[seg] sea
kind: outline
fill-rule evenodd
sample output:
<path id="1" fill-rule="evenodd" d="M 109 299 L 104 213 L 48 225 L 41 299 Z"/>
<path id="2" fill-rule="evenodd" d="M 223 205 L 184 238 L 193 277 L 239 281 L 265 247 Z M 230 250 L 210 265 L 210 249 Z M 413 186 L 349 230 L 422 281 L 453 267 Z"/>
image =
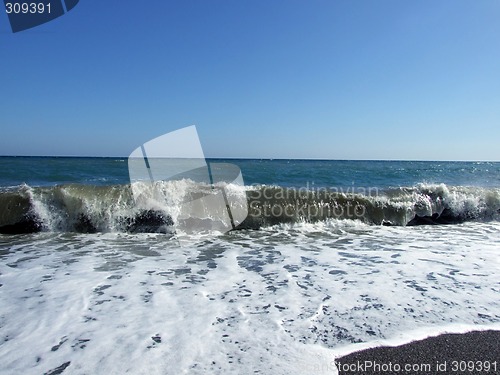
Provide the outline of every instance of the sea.
<path id="1" fill-rule="evenodd" d="M 208 164 L 232 164 L 239 168 L 244 184 L 218 183 L 229 197 L 245 197 L 247 216 L 228 231 L 210 230 L 214 218 L 207 212 L 202 230 L 182 234 L 178 205 L 186 195 L 208 188 L 188 179 L 156 181 L 153 187 L 160 191 L 140 206 L 134 198 L 134 187 L 148 194 L 141 181 L 130 182 L 127 158 L 0 157 L 0 373 L 11 374 L 336 374 L 336 358 L 357 350 L 384 345 L 396 345 L 446 332 L 500 329 L 500 163 L 490 162 L 208 159 Z"/>

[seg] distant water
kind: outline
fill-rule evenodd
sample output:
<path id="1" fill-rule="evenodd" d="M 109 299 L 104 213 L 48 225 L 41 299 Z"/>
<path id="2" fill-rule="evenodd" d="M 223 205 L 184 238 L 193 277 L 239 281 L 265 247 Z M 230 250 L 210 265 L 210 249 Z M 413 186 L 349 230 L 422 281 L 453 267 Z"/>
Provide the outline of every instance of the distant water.
<path id="1" fill-rule="evenodd" d="M 294 160 L 242 159 L 208 159 L 209 162 L 223 162 L 234 163 L 240 167 L 246 184 L 251 185 L 257 184 L 276 185 L 287 187 L 304 187 L 309 186 L 347 188 L 352 187 L 377 187 L 381 188 L 407 186 L 413 186 L 419 183 L 490 187 L 500 187 L 500 162 L 453 162 L 403 161 L 360 161 Z M 95 185 L 125 184 L 129 182 L 129 178 L 126 158 L 16 157 L 0 157 L 0 186 L 16 186 L 23 183 L 33 186 L 42 186 L 73 183 Z"/>
<path id="2" fill-rule="evenodd" d="M 126 158 L 67 158 L 1 157 L 0 162 L 0 248 L 0 362 L 7 373 L 41 374 L 57 369 L 69 373 L 146 373 L 150 374 L 263 373 L 282 374 L 334 373 L 334 357 L 362 347 L 384 342 L 400 342 L 445 331 L 500 328 L 500 284 L 498 280 L 500 243 L 500 163 L 466 162 L 267 160 L 208 160 L 235 164 L 241 167 L 250 214 L 238 229 L 224 234 L 202 233 L 192 235 L 183 248 L 175 241 L 175 197 L 203 188 L 194 183 L 158 183 L 165 201 L 154 201 L 154 207 L 137 207 L 131 195 Z M 242 192 L 229 184 L 228 191 Z"/>

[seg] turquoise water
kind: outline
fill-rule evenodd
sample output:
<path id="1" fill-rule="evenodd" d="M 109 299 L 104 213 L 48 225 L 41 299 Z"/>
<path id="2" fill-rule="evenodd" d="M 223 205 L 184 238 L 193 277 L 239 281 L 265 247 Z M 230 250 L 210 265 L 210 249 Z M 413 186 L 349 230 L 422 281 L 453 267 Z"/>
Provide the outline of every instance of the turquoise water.
<path id="1" fill-rule="evenodd" d="M 246 185 L 259 184 L 298 187 L 316 186 L 321 187 L 375 187 L 384 188 L 388 187 L 413 186 L 418 183 L 443 183 L 448 185 L 494 187 L 500 187 L 500 162 L 453 162 L 431 161 L 349 161 L 305 160 L 227 159 L 208 159 L 208 162 L 221 162 L 232 163 L 240 167 Z M 42 186 L 58 184 L 76 183 L 102 185 L 129 183 L 129 178 L 126 158 L 5 157 L 0 157 L 0 186 L 13 186 L 25 183 L 31 186 Z"/>

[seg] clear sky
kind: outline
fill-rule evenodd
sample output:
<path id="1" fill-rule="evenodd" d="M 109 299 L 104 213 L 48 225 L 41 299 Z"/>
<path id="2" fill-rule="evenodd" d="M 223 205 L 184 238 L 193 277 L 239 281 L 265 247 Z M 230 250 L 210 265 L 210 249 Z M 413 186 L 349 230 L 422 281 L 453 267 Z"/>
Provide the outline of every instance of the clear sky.
<path id="1" fill-rule="evenodd" d="M 172 130 L 196 124 L 206 156 L 213 157 L 362 159 L 500 160 L 500 2 L 496 0 L 391 1 L 385 0 L 146 0 L 82 0 L 75 8 L 60 18 L 32 29 L 12 34 L 6 13 L 0 16 L 0 155 L 127 156 L 142 143 Z"/>

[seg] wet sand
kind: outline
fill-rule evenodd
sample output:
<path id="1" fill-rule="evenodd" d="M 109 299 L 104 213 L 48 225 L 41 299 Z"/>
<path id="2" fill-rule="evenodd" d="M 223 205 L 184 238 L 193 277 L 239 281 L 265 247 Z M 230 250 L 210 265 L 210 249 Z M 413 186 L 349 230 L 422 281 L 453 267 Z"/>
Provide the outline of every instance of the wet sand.
<path id="1" fill-rule="evenodd" d="M 414 375 L 443 374 L 500 374 L 500 331 L 475 331 L 463 334 L 445 334 L 395 347 L 380 347 L 359 351 L 337 359 L 337 366 L 341 375 L 366 374 L 381 374 L 388 375 L 397 374 Z"/>

